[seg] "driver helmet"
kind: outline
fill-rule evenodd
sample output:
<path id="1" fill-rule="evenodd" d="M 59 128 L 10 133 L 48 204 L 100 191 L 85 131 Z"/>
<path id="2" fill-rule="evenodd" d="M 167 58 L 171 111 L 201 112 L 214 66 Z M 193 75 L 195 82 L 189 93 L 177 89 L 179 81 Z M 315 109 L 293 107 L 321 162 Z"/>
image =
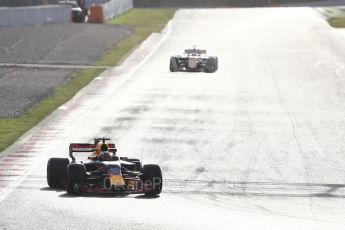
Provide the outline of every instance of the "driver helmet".
<path id="1" fill-rule="evenodd" d="M 111 156 L 109 152 L 107 151 L 101 151 L 100 158 L 100 160 L 106 161 L 107 160 L 111 160 Z"/>
<path id="2" fill-rule="evenodd" d="M 105 143 L 103 143 L 100 141 L 96 144 L 96 148 L 94 153 L 99 160 L 110 160 L 111 158 L 111 154 L 110 156 L 108 145 Z"/>

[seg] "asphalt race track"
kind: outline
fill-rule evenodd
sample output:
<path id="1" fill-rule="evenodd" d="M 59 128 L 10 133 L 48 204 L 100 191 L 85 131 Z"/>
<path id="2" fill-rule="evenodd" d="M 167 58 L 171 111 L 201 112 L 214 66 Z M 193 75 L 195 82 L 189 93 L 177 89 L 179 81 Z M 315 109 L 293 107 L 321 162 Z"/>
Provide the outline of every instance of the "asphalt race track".
<path id="1" fill-rule="evenodd" d="M 179 10 L 171 23 L 161 35 L 154 35 L 147 41 L 120 67 L 103 74 L 67 104 L 62 107 L 7 151 L 7 156 L 0 160 L 0 228 L 13 229 L 155 229 L 344 229 L 345 221 L 343 212 L 345 205 L 345 75 L 344 62 L 345 38 L 327 24 L 315 10 L 308 8 L 259 8 L 255 9 L 219 9 Z M 94 136 L 110 136 L 117 144 L 119 155 L 141 158 L 145 163 L 157 163 L 161 165 L 165 179 L 162 193 L 159 198 L 150 199 L 136 195 L 117 197 L 86 195 L 80 197 L 70 196 L 63 191 L 48 189 L 46 182 L 46 163 L 48 158 L 54 156 L 67 156 L 69 143 L 91 141 Z M 169 73 L 169 56 L 176 54 L 193 45 L 207 49 L 209 53 L 219 57 L 219 69 L 215 74 L 199 73 Z"/>

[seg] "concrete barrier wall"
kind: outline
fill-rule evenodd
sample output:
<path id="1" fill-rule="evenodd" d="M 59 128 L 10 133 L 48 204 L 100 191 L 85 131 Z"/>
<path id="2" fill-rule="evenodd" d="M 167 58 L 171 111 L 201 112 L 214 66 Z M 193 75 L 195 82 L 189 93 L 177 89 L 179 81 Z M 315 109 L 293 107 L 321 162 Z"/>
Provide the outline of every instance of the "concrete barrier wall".
<path id="1" fill-rule="evenodd" d="M 192 8 L 194 7 L 199 8 L 199 7 L 203 8 L 212 7 L 245 7 L 260 6 L 264 6 L 267 2 L 267 0 L 133 0 L 133 4 L 135 8 L 138 7 L 138 8 L 153 7 L 178 7 L 176 8 L 183 7 Z"/>
<path id="2" fill-rule="evenodd" d="M 9 7 L 16 7 L 29 6 L 48 5 L 58 5 L 60 0 L 0 0 L 0 6 Z M 93 4 L 101 4 L 111 1 L 109 0 L 82 0 L 84 3 L 86 7 L 88 7 Z M 76 0 L 71 0 L 74 1 Z"/>
<path id="3" fill-rule="evenodd" d="M 84 0 L 85 7 L 88 8 L 89 8 L 93 5 L 100 5 L 108 2 L 111 0 Z"/>
<path id="4" fill-rule="evenodd" d="M 316 7 L 320 7 L 337 6 L 345 6 L 345 0 L 329 0 L 319 1 L 315 0 L 311 2 L 302 2 L 286 4 L 282 4 L 282 6 L 289 6 L 296 7 L 303 6 Z"/>
<path id="5" fill-rule="evenodd" d="M 304 3 L 313 2 L 316 6 L 318 2 L 320 5 L 328 0 L 133 0 L 133 6 L 138 8 L 153 7 L 161 7 L 192 8 L 196 8 L 219 7 L 261 7 L 278 5 L 287 4 L 299 3 L 304 2 Z"/>
<path id="6" fill-rule="evenodd" d="M 0 0 L 0 6 L 7 7 L 14 7 L 31 6 L 44 5 L 57 4 L 59 0 Z"/>
<path id="7" fill-rule="evenodd" d="M 121 14 L 127 11 L 132 8 L 133 8 L 133 1 L 131 0 L 111 0 L 110 2 L 103 4 L 102 4 L 104 21 L 105 20 L 112 18 Z"/>
<path id="8" fill-rule="evenodd" d="M 0 7 L 0 26 L 19 26 L 34 25 L 50 23 L 66 22 L 70 21 L 70 13 L 71 9 L 70 6 L 45 5 L 47 6 L 41 6 L 19 7 Z"/>

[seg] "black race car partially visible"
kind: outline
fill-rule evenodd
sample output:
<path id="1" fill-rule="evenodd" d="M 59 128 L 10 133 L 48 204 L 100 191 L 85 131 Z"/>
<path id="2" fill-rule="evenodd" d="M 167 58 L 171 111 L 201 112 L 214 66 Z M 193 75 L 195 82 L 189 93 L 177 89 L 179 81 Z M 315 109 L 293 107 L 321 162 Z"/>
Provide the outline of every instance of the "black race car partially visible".
<path id="1" fill-rule="evenodd" d="M 186 49 L 182 55 L 176 55 L 171 57 L 170 59 L 170 63 L 169 67 L 171 72 L 185 71 L 186 72 L 202 72 L 213 73 L 218 70 L 218 58 L 215 56 L 209 56 L 206 54 L 206 50 L 199 49 L 195 49 L 195 47 L 192 49 Z"/>
<path id="2" fill-rule="evenodd" d="M 71 161 L 67 158 L 50 158 L 47 164 L 47 181 L 49 186 L 53 188 L 65 188 L 68 194 L 79 194 L 84 192 L 125 194 L 144 194 L 148 196 L 156 196 L 161 193 L 163 182 L 161 169 L 158 165 L 152 164 L 142 165 L 141 160 L 125 157 L 120 157 L 116 156 L 117 150 L 114 143 L 106 143 L 110 138 L 95 138 L 94 144 L 84 143 L 71 143 L 69 147 L 69 154 Z M 92 153 L 86 161 L 81 161 L 77 162 L 74 155 L 75 152 L 84 153 Z"/>
<path id="3" fill-rule="evenodd" d="M 70 5 L 71 7 L 71 21 L 77 23 L 81 23 L 85 22 L 86 17 L 87 13 L 87 10 L 80 7 L 76 1 L 68 1 L 62 0 L 64 1 L 59 1 L 59 4 Z"/>

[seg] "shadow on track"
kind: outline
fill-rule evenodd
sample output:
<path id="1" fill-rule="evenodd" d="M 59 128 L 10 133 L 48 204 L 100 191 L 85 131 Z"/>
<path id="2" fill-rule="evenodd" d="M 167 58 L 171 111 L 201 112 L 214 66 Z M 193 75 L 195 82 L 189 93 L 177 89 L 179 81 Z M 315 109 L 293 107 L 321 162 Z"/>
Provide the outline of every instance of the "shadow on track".
<path id="1" fill-rule="evenodd" d="M 288 198 L 290 197 L 303 198 L 307 197 L 326 198 L 345 198 L 345 184 L 309 183 L 299 183 L 277 182 L 255 182 L 210 180 L 182 180 L 166 179 L 165 184 L 164 193 L 177 194 L 221 195 L 236 196 L 251 196 L 284 197 Z"/>
<path id="2" fill-rule="evenodd" d="M 239 196 L 247 197 L 246 196 L 256 197 L 265 196 L 269 197 L 304 198 L 308 197 L 323 198 L 345 198 L 345 184 L 337 183 L 304 183 L 282 182 L 253 182 L 221 180 L 193 180 L 167 179 L 163 180 L 165 184 L 162 193 L 165 194 L 183 194 L 216 195 Z M 18 189 L 25 189 L 34 190 L 38 189 L 42 191 L 52 191 L 62 193 L 58 196 L 62 198 L 87 197 L 112 198 L 125 198 L 148 199 L 152 199 L 159 198 L 159 196 L 155 197 L 147 197 L 142 194 L 98 194 L 84 193 L 78 196 L 75 196 L 67 194 L 64 189 L 57 189 L 46 187 L 41 187 L 39 188 L 30 184 L 30 186 L 23 185 L 18 187 Z"/>
<path id="3" fill-rule="evenodd" d="M 120 194 L 122 193 L 114 194 L 110 193 L 106 194 L 98 193 L 85 193 L 73 195 L 72 194 L 68 194 L 64 189 L 56 188 L 45 187 L 40 189 L 42 191 L 50 191 L 61 192 L 63 193 L 58 196 L 61 198 L 74 198 L 83 197 L 106 198 L 123 198 L 145 199 L 155 199 L 160 197 L 159 195 L 155 196 L 147 196 L 143 194 Z"/>
<path id="4" fill-rule="evenodd" d="M 39 189 L 42 191 L 51 191 L 60 192 L 65 191 L 61 188 L 55 188 L 46 187 Z"/>

